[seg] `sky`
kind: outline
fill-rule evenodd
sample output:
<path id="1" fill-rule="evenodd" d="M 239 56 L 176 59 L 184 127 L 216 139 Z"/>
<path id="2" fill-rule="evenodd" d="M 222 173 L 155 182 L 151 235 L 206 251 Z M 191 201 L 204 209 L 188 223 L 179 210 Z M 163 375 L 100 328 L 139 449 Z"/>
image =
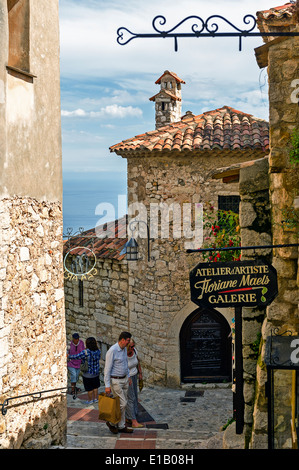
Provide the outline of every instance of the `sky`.
<path id="1" fill-rule="evenodd" d="M 169 30 L 188 16 L 195 15 L 205 20 L 212 15 L 221 15 L 241 29 L 249 28 L 243 22 L 244 15 L 254 15 L 258 12 L 281 4 L 270 0 L 213 0 L 185 0 L 181 2 L 170 0 L 60 0 L 60 54 L 63 174 L 99 173 L 100 178 L 126 172 L 126 160 L 109 151 L 109 147 L 123 140 L 155 129 L 154 103 L 148 100 L 160 90 L 155 81 L 167 70 L 174 72 L 187 83 L 182 86 L 182 115 L 191 110 L 195 115 L 227 105 L 268 121 L 268 97 L 267 70 L 258 68 L 253 49 L 263 44 L 262 37 L 243 39 L 241 53 L 239 49 L 238 38 L 182 38 L 178 40 L 178 51 L 175 52 L 173 38 L 135 38 L 126 45 L 117 44 L 117 29 L 124 26 L 134 33 L 153 33 L 152 20 L 159 15 L 166 17 L 166 23 L 161 29 Z M 191 32 L 191 20 L 176 30 L 180 32 Z M 232 31 L 223 21 L 218 20 L 219 31 Z"/>

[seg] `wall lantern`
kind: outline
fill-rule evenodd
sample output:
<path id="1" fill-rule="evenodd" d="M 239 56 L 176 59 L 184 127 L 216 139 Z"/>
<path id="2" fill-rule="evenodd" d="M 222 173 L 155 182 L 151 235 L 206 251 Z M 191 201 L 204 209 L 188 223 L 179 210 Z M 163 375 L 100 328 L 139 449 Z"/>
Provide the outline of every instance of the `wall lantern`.
<path id="1" fill-rule="evenodd" d="M 125 249 L 126 247 L 126 257 L 127 261 L 137 261 L 138 257 L 138 244 L 136 240 L 132 237 L 127 243 Z"/>
<path id="2" fill-rule="evenodd" d="M 126 257 L 127 261 L 137 261 L 138 259 L 138 244 L 133 235 L 128 242 L 125 245 L 120 254 L 121 255 L 126 254 Z M 141 223 L 145 224 L 145 225 L 147 229 L 147 245 L 148 257 L 148 261 L 150 261 L 150 246 L 149 227 L 147 223 L 145 221 L 141 220 L 133 220 L 129 223 L 129 227 L 132 232 L 134 236 L 134 232 L 139 224 Z"/>
<path id="3" fill-rule="evenodd" d="M 293 336 L 289 330 L 279 335 L 275 330 L 273 334 L 266 339 L 265 362 L 267 370 L 266 395 L 268 399 L 268 449 L 280 449 L 285 447 L 286 442 L 291 442 L 293 449 L 298 449 L 299 425 L 299 336 Z"/>

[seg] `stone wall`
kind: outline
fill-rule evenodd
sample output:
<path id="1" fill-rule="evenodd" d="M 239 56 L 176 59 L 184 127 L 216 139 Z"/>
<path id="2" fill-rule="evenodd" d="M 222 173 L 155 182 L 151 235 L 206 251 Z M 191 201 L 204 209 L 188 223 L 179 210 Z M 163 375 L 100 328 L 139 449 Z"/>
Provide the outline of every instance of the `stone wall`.
<path id="1" fill-rule="evenodd" d="M 0 257 L 0 293 L 1 297 L 0 316 L 0 402 L 3 403 L 5 399 L 40 391 L 66 387 L 64 301 L 62 259 L 62 213 L 60 204 L 40 202 L 32 198 L 14 198 L 0 200 L 0 234 L 1 238 Z M 42 400 L 35 401 L 30 397 L 10 401 L 6 416 L 0 415 L 0 448 L 45 448 L 51 444 L 64 442 L 66 426 L 66 396 L 60 392 L 45 394 Z"/>
<path id="2" fill-rule="evenodd" d="M 161 238 L 161 234 L 150 242 L 150 261 L 147 260 L 147 239 L 137 238 L 141 254 L 139 262 L 129 264 L 129 299 L 131 316 L 136 318 L 134 329 L 131 329 L 137 343 L 142 345 L 141 357 L 148 381 L 170 386 L 180 386 L 180 330 L 185 320 L 197 307 L 190 299 L 189 271 L 201 260 L 199 254 L 186 254 L 187 243 L 192 243 L 192 238 L 188 239 L 182 234 L 181 238 L 174 238 L 171 229 L 169 237 Z M 236 162 L 232 155 L 222 156 L 218 159 L 205 156 L 197 158 L 187 156 L 165 157 L 139 158 L 128 158 L 128 204 L 140 201 L 146 206 L 148 219 L 150 215 L 150 203 L 178 203 L 182 208 L 184 203 L 191 204 L 193 208 L 196 203 L 210 202 L 217 208 L 218 195 L 238 194 L 238 184 L 225 185 L 221 180 L 212 180 L 210 175 L 219 164 L 219 159 L 224 166 Z M 224 312 L 229 325 L 232 317 L 231 312 Z M 238 156 L 238 162 L 248 160 L 248 155 L 243 157 Z M 198 247 L 195 241 L 193 248 Z"/>
<path id="3" fill-rule="evenodd" d="M 98 259 L 95 268 L 94 275 L 89 278 L 83 280 L 83 305 L 80 307 L 79 298 L 79 278 L 65 273 L 65 288 L 66 330 L 68 345 L 71 340 L 73 332 L 78 332 L 81 339 L 85 342 L 87 338 L 91 336 L 95 337 L 102 347 L 104 355 L 107 348 L 116 342 L 120 333 L 131 328 L 130 323 L 130 316 L 128 310 L 128 284 L 127 263 L 122 261 L 107 259 Z"/>
<path id="4" fill-rule="evenodd" d="M 298 194 L 298 168 L 290 164 L 288 154 L 288 145 L 291 133 L 298 126 L 299 118 L 299 108 L 297 102 L 292 99 L 293 81 L 299 78 L 299 40 L 296 36 L 279 41 L 275 40 L 267 45 L 268 51 L 267 59 L 268 63 L 270 115 L 270 144 L 271 150 L 269 158 L 269 191 L 270 197 L 273 244 L 299 243 L 295 230 L 289 230 L 284 222 L 283 210 L 292 207 Z M 267 448 L 267 413 L 265 392 L 266 370 L 264 362 L 264 350 L 266 338 L 276 329 L 281 333 L 288 330 L 295 334 L 299 333 L 298 300 L 298 248 L 274 248 L 272 263 L 277 270 L 279 294 L 275 300 L 267 309 L 267 314 L 262 327 L 262 343 L 261 354 L 257 368 L 257 379 L 253 418 L 253 432 L 250 446 L 253 448 Z M 276 444 L 281 448 L 291 448 L 289 412 L 285 412 L 285 397 L 289 396 L 291 384 L 283 379 L 280 382 L 280 405 L 276 412 L 277 426 Z M 290 411 L 290 400 L 287 405 Z"/>
<path id="5" fill-rule="evenodd" d="M 242 246 L 272 245 L 268 173 L 269 168 L 268 157 L 257 161 L 249 167 L 240 169 L 239 181 L 240 201 L 240 221 Z M 266 314 L 265 310 L 249 308 L 242 308 L 242 315 L 243 366 L 244 391 L 244 446 L 247 446 L 250 439 L 253 423 L 253 412 L 255 400 L 257 372 L 257 362 L 259 357 L 261 341 L 261 332 L 264 319 Z M 242 260 L 251 260 L 262 257 L 271 265 L 272 257 L 272 249 L 264 249 L 246 250 L 242 251 Z"/>
<path id="6" fill-rule="evenodd" d="M 42 391 L 63 388 L 64 394 L 60 391 L 43 394 L 40 399 L 27 397 L 11 400 L 5 416 L 0 415 L 0 448 L 46 448 L 52 443 L 63 443 L 66 433 L 66 388 L 67 382 L 62 249 L 62 168 L 61 139 L 58 0 L 16 0 L 12 1 L 0 0 L 0 95 L 0 329 L 0 403 L 7 399 Z M 16 35 L 23 28 L 23 35 Z M 13 36 L 18 41 L 10 41 Z M 16 56 L 21 59 L 16 63 Z"/>

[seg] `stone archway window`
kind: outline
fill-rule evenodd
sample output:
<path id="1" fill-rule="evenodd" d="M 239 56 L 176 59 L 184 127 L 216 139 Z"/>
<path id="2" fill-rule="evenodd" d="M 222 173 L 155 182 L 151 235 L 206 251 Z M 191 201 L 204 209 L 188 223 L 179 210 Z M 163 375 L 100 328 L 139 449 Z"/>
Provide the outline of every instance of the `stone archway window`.
<path id="1" fill-rule="evenodd" d="M 9 35 L 9 49 L 8 66 L 18 69 L 25 72 L 29 72 L 30 68 L 30 48 L 29 29 L 30 13 L 29 0 L 7 0 Z"/>
<path id="2" fill-rule="evenodd" d="M 238 195 L 219 195 L 218 198 L 218 208 L 219 210 L 228 211 L 230 210 L 235 213 L 239 213 L 240 196 Z"/>

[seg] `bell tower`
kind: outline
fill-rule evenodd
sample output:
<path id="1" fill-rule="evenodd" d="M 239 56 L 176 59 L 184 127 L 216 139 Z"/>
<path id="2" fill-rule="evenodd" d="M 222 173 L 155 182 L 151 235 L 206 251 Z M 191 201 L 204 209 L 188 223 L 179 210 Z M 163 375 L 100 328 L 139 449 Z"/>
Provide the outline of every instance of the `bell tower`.
<path id="1" fill-rule="evenodd" d="M 148 100 L 155 102 L 155 115 L 156 129 L 167 125 L 174 122 L 180 121 L 181 117 L 181 85 L 186 83 L 174 73 L 166 70 L 160 78 L 155 83 L 160 85 L 160 91 Z"/>

